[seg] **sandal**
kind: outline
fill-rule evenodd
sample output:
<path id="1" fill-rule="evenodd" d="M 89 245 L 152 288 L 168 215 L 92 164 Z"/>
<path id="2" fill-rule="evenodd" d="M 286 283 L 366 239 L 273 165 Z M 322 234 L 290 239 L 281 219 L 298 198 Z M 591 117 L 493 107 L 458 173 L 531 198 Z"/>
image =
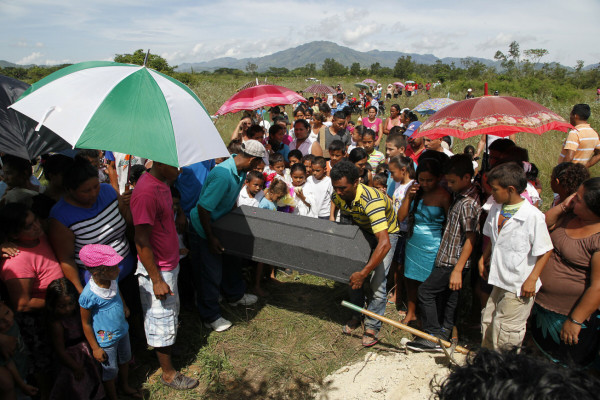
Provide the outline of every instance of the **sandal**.
<path id="1" fill-rule="evenodd" d="M 362 345 L 365 347 L 371 347 L 378 343 L 379 341 L 379 332 L 375 331 L 371 329 L 366 329 L 362 337 Z"/>
<path id="2" fill-rule="evenodd" d="M 358 328 L 361 324 L 361 321 L 358 319 L 353 317 L 346 323 L 342 329 L 343 334 L 350 335 L 351 335 L 354 330 Z"/>
<path id="3" fill-rule="evenodd" d="M 177 372 L 173 380 L 170 382 L 165 381 L 161 375 L 161 382 L 166 386 L 179 390 L 187 390 L 195 388 L 199 384 L 198 380 L 188 377 L 178 372 Z"/>

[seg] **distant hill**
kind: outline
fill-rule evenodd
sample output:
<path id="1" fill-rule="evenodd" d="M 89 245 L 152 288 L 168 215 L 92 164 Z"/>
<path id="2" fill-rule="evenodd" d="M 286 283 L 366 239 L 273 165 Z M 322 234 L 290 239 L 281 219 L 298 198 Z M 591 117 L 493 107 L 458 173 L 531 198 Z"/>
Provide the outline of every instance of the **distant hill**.
<path id="1" fill-rule="evenodd" d="M 0 66 L 1 68 L 14 67 L 21 67 L 20 65 L 9 62 L 4 60 L 0 60 Z"/>
<path id="2" fill-rule="evenodd" d="M 245 70 L 247 63 L 251 62 L 258 66 L 258 71 L 264 71 L 271 67 L 292 69 L 305 66 L 306 64 L 315 63 L 318 69 L 326 58 L 331 58 L 348 67 L 355 62 L 359 62 L 362 68 L 368 68 L 371 64 L 379 62 L 381 66 L 393 68 L 400 57 L 405 56 L 411 56 L 412 60 L 417 63 L 431 65 L 440 59 L 432 54 L 407 53 L 396 51 L 387 51 L 373 50 L 366 52 L 362 52 L 327 41 L 315 41 L 292 48 L 261 57 L 239 59 L 228 57 L 197 63 L 183 63 L 177 67 L 177 71 L 185 72 L 190 70 L 199 71 L 213 71 L 218 68 L 228 68 Z M 479 61 L 488 66 L 500 66 L 497 62 L 492 60 L 472 57 L 472 59 Z M 460 58 L 452 58 L 448 57 L 440 60 L 447 65 L 454 62 L 457 66 L 461 66 Z"/>

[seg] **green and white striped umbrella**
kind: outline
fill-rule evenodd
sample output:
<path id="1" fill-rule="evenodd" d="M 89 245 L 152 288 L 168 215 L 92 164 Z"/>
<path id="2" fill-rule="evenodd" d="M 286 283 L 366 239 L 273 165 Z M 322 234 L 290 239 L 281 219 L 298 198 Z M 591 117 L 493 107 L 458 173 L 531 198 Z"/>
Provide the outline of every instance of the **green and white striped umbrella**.
<path id="1" fill-rule="evenodd" d="M 11 108 L 37 121 L 38 127 L 45 126 L 60 136 L 74 147 L 107 150 L 130 154 L 179 167 L 210 159 L 229 155 L 225 145 L 200 99 L 186 86 L 175 79 L 143 66 L 110 62 L 84 62 L 69 66 L 55 72 L 32 85 Z"/>

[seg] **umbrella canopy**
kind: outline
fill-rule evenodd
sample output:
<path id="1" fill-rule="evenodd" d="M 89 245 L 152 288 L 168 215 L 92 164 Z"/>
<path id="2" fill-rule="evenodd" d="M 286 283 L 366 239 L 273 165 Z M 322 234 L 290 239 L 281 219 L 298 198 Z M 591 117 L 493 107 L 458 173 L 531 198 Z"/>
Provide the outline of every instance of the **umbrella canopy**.
<path id="1" fill-rule="evenodd" d="M 403 88 L 406 86 L 401 82 L 394 82 L 393 85 Z"/>
<path id="2" fill-rule="evenodd" d="M 225 145 L 200 100 L 187 86 L 170 77 L 143 66 L 110 62 L 85 62 L 66 67 L 53 73 L 31 86 L 11 108 L 39 122 L 53 131 L 74 147 L 109 150 L 134 155 L 178 167 L 214 158 L 228 155 Z"/>
<path id="3" fill-rule="evenodd" d="M 314 84 L 305 89 L 304 92 L 316 94 L 336 94 L 337 90 L 329 86 L 322 84 Z"/>
<path id="4" fill-rule="evenodd" d="M 8 77 L 0 75 L 0 151 L 26 159 L 33 159 L 42 154 L 63 150 L 71 148 L 69 144 L 57 135 L 45 128 L 38 132 L 35 131 L 36 123 L 28 118 L 12 110 L 7 108 L 11 105 L 28 89 L 30 85 L 24 82 Z"/>
<path id="5" fill-rule="evenodd" d="M 369 78 L 364 80 L 363 79 L 362 83 L 369 84 L 376 84 L 378 83 L 374 80 Z"/>
<path id="6" fill-rule="evenodd" d="M 414 110 L 418 112 L 423 115 L 430 115 L 435 113 L 448 105 L 456 102 L 457 101 L 449 98 L 433 98 L 427 100 L 416 106 Z"/>
<path id="7" fill-rule="evenodd" d="M 360 83 L 354 83 L 354 86 L 361 89 L 369 89 L 369 86 L 366 84 L 362 83 L 358 82 Z"/>
<path id="8" fill-rule="evenodd" d="M 273 85 L 259 85 L 241 91 L 235 94 L 222 105 L 216 113 L 216 115 L 223 115 L 229 113 L 233 113 L 248 110 L 255 110 L 262 107 L 268 107 L 277 105 L 292 104 L 299 102 L 306 102 L 307 100 L 303 97 L 290 89 L 281 86 Z"/>
<path id="9" fill-rule="evenodd" d="M 267 84 L 266 77 L 264 81 L 259 81 L 258 78 L 254 80 L 249 82 L 248 82 L 236 90 L 238 91 L 238 92 L 245 89 L 256 86 L 261 85 Z"/>
<path id="10" fill-rule="evenodd" d="M 442 137 L 447 135 L 463 139 L 477 135 L 488 134 L 505 137 L 517 132 L 528 132 L 540 135 L 549 130 L 557 130 L 566 132 L 573 127 L 557 114 L 539 104 L 529 100 L 514 97 L 492 96 L 486 96 L 472 99 L 464 100 L 448 105 L 436 113 L 423 123 L 414 137 L 428 137 L 432 139 Z"/>
<path id="11" fill-rule="evenodd" d="M 416 81 L 408 80 L 404 83 L 407 84 L 414 84 L 415 82 Z"/>

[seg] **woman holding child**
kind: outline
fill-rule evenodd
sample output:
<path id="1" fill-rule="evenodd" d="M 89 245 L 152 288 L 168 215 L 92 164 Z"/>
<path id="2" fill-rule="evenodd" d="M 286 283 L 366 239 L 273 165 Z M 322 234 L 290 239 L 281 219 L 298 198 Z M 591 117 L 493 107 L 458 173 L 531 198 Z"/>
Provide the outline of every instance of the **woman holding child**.
<path id="1" fill-rule="evenodd" d="M 575 193 L 546 213 L 546 222 L 550 230 L 554 249 L 551 257 L 541 275 L 542 286 L 536 298 L 534 310 L 535 319 L 533 337 L 536 344 L 545 354 L 555 361 L 585 367 L 591 364 L 597 355 L 600 342 L 598 331 L 600 327 L 600 314 L 598 310 L 600 306 L 600 176 L 586 180 Z"/>

